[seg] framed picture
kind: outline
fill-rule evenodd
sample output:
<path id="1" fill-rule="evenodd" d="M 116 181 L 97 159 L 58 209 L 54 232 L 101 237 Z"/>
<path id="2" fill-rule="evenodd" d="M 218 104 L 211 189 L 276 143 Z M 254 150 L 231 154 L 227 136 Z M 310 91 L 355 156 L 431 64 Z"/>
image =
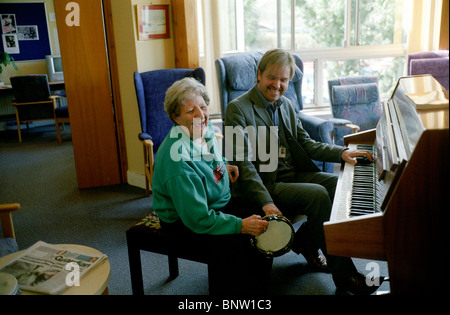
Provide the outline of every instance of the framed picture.
<path id="1" fill-rule="evenodd" d="M 2 38 L 3 46 L 5 52 L 11 54 L 19 54 L 20 52 L 18 39 L 17 34 L 11 34 L 13 33 L 9 34 L 2 34 Z"/>
<path id="2" fill-rule="evenodd" d="M 169 9 L 169 5 L 137 5 L 137 13 L 138 35 L 138 40 L 143 40 L 165 38 L 170 38 Z"/>

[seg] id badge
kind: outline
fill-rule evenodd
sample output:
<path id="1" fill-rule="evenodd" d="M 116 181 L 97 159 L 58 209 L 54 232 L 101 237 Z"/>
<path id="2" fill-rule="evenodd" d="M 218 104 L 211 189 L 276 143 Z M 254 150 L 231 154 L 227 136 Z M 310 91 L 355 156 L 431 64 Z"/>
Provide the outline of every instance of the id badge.
<path id="1" fill-rule="evenodd" d="M 279 158 L 286 158 L 286 148 L 284 146 L 280 146 L 279 149 Z"/>

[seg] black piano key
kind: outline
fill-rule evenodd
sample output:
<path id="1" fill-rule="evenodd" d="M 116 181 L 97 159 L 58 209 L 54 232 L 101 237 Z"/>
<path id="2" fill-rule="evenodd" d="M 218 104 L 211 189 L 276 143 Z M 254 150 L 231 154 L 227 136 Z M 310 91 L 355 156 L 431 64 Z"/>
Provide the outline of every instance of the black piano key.
<path id="1" fill-rule="evenodd" d="M 356 208 L 354 208 L 350 210 L 350 215 L 363 215 L 370 214 L 374 213 L 373 209 Z"/>
<path id="2" fill-rule="evenodd" d="M 374 212 L 358 211 L 350 211 L 350 216 L 357 216 L 371 214 Z"/>

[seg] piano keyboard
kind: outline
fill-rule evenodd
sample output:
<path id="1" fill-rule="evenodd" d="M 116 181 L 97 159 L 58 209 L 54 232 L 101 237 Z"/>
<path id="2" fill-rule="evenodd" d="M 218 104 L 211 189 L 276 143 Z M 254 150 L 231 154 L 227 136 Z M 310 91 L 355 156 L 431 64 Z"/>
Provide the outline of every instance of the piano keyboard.
<path id="1" fill-rule="evenodd" d="M 377 212 L 377 206 L 379 210 L 377 195 L 377 178 L 376 165 L 375 163 L 365 164 L 358 164 L 354 165 L 353 183 L 350 206 L 350 210 L 349 217 L 368 214 Z M 368 150 L 373 156 L 374 154 L 373 145 L 357 145 L 357 149 L 364 150 Z"/>
<path id="2" fill-rule="evenodd" d="M 338 203 L 334 207 L 338 211 L 332 211 L 331 221 L 347 219 L 351 217 L 375 213 L 381 211 L 380 206 L 383 200 L 384 195 L 383 190 L 377 179 L 377 174 L 376 163 L 364 164 L 361 163 L 354 165 L 347 162 L 339 180 L 339 185 L 336 190 L 336 195 L 334 203 Z M 374 147 L 371 145 L 360 145 L 350 144 L 349 149 L 362 149 L 370 151 L 374 156 Z"/>

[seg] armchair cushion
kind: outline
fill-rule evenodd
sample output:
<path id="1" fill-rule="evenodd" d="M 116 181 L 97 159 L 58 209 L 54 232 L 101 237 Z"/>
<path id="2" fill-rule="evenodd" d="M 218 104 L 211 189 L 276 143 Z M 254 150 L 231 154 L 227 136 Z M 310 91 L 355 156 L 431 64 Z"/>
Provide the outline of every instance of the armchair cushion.
<path id="1" fill-rule="evenodd" d="M 445 89 L 449 89 L 449 50 L 440 50 L 438 51 L 433 51 L 419 52 L 408 54 L 407 63 L 407 74 L 410 75 L 431 74 Z"/>
<path id="2" fill-rule="evenodd" d="M 343 85 L 363 84 L 366 83 L 374 83 L 378 84 L 378 78 L 375 76 L 349 76 L 347 77 L 343 77 L 331 79 L 328 82 L 329 95 L 331 103 L 333 104 L 333 95 L 332 91 L 333 87 Z"/>
<path id="3" fill-rule="evenodd" d="M 449 73 L 449 69 L 448 65 L 449 61 L 449 56 L 444 58 L 434 59 L 415 59 L 411 60 L 411 69 L 415 69 L 416 73 L 431 74 L 437 77 L 441 77 L 444 76 L 448 77 Z"/>
<path id="4" fill-rule="evenodd" d="M 358 125 L 362 131 L 374 128 L 376 125 L 382 112 L 378 94 L 378 88 L 376 83 L 361 83 L 363 84 L 347 85 L 333 86 L 332 93 L 333 104 L 332 109 L 334 117 L 341 117 L 350 121 L 354 124 Z"/>
<path id="5" fill-rule="evenodd" d="M 410 66 L 412 70 L 412 74 L 431 74 L 442 86 L 448 90 L 449 86 L 449 56 L 444 58 L 434 59 L 415 59 L 411 60 Z"/>
<path id="6" fill-rule="evenodd" d="M 12 238 L 4 238 L 0 239 L 0 257 L 2 257 L 18 251 L 18 246 L 16 241 Z"/>
<path id="7" fill-rule="evenodd" d="M 247 91 L 251 89 L 254 85 L 256 77 L 258 63 L 262 56 L 262 53 L 258 52 L 254 52 L 243 55 L 234 55 L 227 58 L 223 58 L 223 62 L 227 72 L 227 83 L 232 90 L 243 91 Z"/>
<path id="8" fill-rule="evenodd" d="M 365 104 L 375 102 L 377 102 L 379 97 L 378 92 L 377 83 L 361 83 L 363 84 L 341 85 L 332 87 L 332 97 L 334 106 L 350 105 Z"/>
<path id="9" fill-rule="evenodd" d="M 331 136 L 334 126 L 333 121 L 323 119 L 319 117 L 308 115 L 302 113 L 298 113 L 298 116 L 304 128 L 308 133 L 312 139 L 325 143 L 333 144 Z M 321 171 L 330 173 L 334 173 L 334 167 L 333 163 L 312 160 L 318 166 Z"/>
<path id="10" fill-rule="evenodd" d="M 68 106 L 63 106 L 55 108 L 54 112 L 56 117 L 59 118 L 69 117 L 69 115 Z"/>
<path id="11" fill-rule="evenodd" d="M 224 64 L 227 69 L 227 77 L 228 83 L 231 89 L 241 91 L 248 91 L 253 87 L 255 83 L 258 63 L 262 56 L 263 53 L 257 52 L 255 53 L 250 53 L 240 58 L 234 58 L 224 59 Z M 302 79 L 303 75 L 300 69 L 296 66 L 294 76 L 291 82 L 295 83 Z"/>
<path id="12" fill-rule="evenodd" d="M 332 121 L 323 119 L 319 117 L 308 115 L 302 113 L 298 113 L 298 117 L 299 117 L 305 130 L 307 130 L 312 139 L 325 143 L 332 143 L 331 134 L 333 130 L 334 125 Z"/>

